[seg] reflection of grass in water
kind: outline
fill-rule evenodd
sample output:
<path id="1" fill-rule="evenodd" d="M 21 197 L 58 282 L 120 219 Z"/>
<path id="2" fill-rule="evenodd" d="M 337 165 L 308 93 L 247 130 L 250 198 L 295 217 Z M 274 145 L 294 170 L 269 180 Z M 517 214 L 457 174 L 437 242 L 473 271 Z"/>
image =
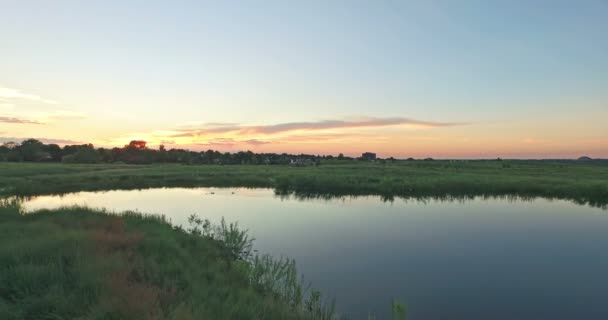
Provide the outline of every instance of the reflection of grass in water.
<path id="1" fill-rule="evenodd" d="M 396 299 L 393 299 L 391 305 L 391 319 L 394 320 L 405 320 L 406 318 L 407 313 L 407 309 L 405 304 Z M 367 317 L 367 320 L 378 320 L 378 319 L 375 314 L 371 313 L 369 313 Z"/>
<path id="2" fill-rule="evenodd" d="M 464 205 L 467 201 L 482 200 L 503 200 L 510 203 L 527 202 L 532 202 L 537 199 L 560 200 L 560 198 L 552 197 L 529 196 L 512 194 L 500 195 L 454 195 L 400 196 L 382 196 L 378 199 L 384 202 L 392 203 L 396 200 L 401 200 L 407 203 L 412 202 L 422 204 L 428 204 L 432 202 L 460 203 Z M 355 199 L 363 197 L 369 197 L 371 196 L 342 195 L 320 194 L 303 194 L 296 192 L 291 192 L 284 193 L 275 191 L 276 196 L 283 200 L 290 200 L 292 199 L 300 201 L 321 200 L 329 201 L 334 200 L 344 200 Z M 608 206 L 602 202 L 594 202 L 594 204 L 572 200 L 569 200 L 580 205 L 589 205 L 593 207 L 598 207 L 607 210 Z"/>
<path id="3" fill-rule="evenodd" d="M 31 195 L 90 190 L 131 189 L 157 187 L 184 187 L 205 186 L 228 187 L 263 187 L 274 188 L 279 195 L 294 194 L 300 197 L 328 197 L 352 195 L 377 195 L 389 200 L 396 198 L 444 197 L 499 196 L 514 195 L 522 197 L 541 197 L 572 200 L 578 203 L 602 206 L 608 205 L 608 166 L 600 162 L 593 164 L 579 162 L 515 161 L 399 161 L 392 163 L 376 163 L 341 161 L 329 161 L 317 167 L 304 167 L 236 165 L 227 166 L 209 165 L 188 166 L 182 165 L 126 165 L 112 164 L 90 165 L 73 165 L 30 163 L 0 163 L 0 195 Z"/>

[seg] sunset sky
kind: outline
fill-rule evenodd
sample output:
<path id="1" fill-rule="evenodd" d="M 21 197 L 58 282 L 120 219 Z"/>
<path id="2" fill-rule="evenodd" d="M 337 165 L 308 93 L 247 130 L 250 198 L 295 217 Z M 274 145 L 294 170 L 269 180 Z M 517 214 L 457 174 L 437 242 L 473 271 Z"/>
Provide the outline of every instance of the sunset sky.
<path id="1" fill-rule="evenodd" d="M 91 142 L 98 146 L 121 146 L 134 139 L 148 140 L 151 145 L 206 150 L 272 152 L 357 155 L 368 150 L 385 157 L 487 158 L 543 158 L 608 157 L 608 1 L 172 1 L 46 1 L 0 0 L 0 143 L 34 137 L 61 144 Z"/>

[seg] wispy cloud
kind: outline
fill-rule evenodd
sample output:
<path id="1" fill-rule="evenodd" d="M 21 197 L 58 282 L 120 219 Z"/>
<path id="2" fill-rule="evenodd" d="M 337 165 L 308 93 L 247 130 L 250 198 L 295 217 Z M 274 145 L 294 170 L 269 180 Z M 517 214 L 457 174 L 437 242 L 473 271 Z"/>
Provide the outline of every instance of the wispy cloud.
<path id="1" fill-rule="evenodd" d="M 181 127 L 225 127 L 236 126 L 240 125 L 238 123 L 230 122 L 215 122 L 195 121 L 190 121 L 182 123 L 178 126 Z"/>
<path id="2" fill-rule="evenodd" d="M 82 144 L 82 142 L 66 139 L 41 138 L 33 138 L 40 141 L 46 144 L 54 144 L 65 145 L 78 144 Z M 21 142 L 31 138 L 17 137 L 0 137 L 0 143 L 11 142 Z"/>
<path id="3" fill-rule="evenodd" d="M 65 120 L 75 120 L 84 119 L 85 115 L 84 113 L 68 111 L 64 110 L 57 110 L 57 111 L 38 113 L 31 114 L 28 118 L 19 117 L 15 116 L 0 116 L 0 123 L 23 124 L 46 124 L 50 122 Z M 7 112 L 9 115 L 15 113 Z"/>
<path id="4" fill-rule="evenodd" d="M 23 119 L 21 118 L 11 117 L 4 117 L 0 116 L 0 123 L 22 124 L 42 124 L 44 123 L 36 120 Z"/>
<path id="5" fill-rule="evenodd" d="M 157 130 L 149 132 L 132 133 L 124 135 L 108 141 L 112 145 L 123 145 L 132 140 L 142 139 L 148 141 L 150 145 L 161 144 L 166 144 L 182 146 L 194 149 L 209 148 L 222 150 L 237 149 L 268 149 L 275 145 L 287 146 L 291 144 L 323 144 L 327 143 L 340 144 L 355 144 L 362 141 L 386 144 L 391 141 L 391 135 L 395 135 L 395 130 L 420 129 L 430 129 L 462 125 L 466 123 L 424 121 L 401 117 L 380 118 L 376 117 L 358 117 L 338 120 L 330 120 L 299 122 L 289 122 L 265 125 L 255 125 L 226 123 L 192 122 L 183 124 L 172 130 Z M 391 127 L 391 131 L 381 131 L 375 129 L 387 127 Z"/>
<path id="6" fill-rule="evenodd" d="M 273 142 L 289 143 L 290 142 L 314 142 L 312 143 L 331 141 L 343 141 L 351 139 L 352 140 L 364 140 L 366 141 L 377 140 L 381 138 L 380 136 L 373 134 L 351 133 L 307 133 L 303 134 L 290 134 L 280 138 L 273 140 Z"/>
<path id="7" fill-rule="evenodd" d="M 213 148 L 231 148 L 237 144 L 238 142 L 235 140 L 231 138 L 215 138 L 203 143 L 204 142 L 198 143 L 194 143 L 194 145 L 199 146 Z"/>
<path id="8" fill-rule="evenodd" d="M 16 99 L 26 100 L 48 104 L 57 104 L 57 102 L 53 100 L 43 98 L 37 95 L 25 93 L 20 90 L 11 88 L 4 87 L 0 86 L 0 96 L 3 100 Z"/>
<path id="9" fill-rule="evenodd" d="M 249 145 L 255 145 L 253 146 L 269 144 L 273 143 L 269 141 L 264 141 L 256 139 L 251 139 L 247 140 L 243 140 L 242 143 Z"/>
<path id="10" fill-rule="evenodd" d="M 258 146 L 261 145 L 269 144 L 272 142 L 255 139 L 238 140 L 231 138 L 215 138 L 203 143 L 194 143 L 198 146 L 213 147 L 218 147 L 222 148 L 235 146 L 240 145 Z"/>
<path id="11" fill-rule="evenodd" d="M 178 129 L 179 133 L 177 133 L 172 137 L 191 137 L 209 134 L 222 134 L 226 133 L 269 135 L 298 131 L 303 131 L 310 132 L 343 129 L 372 128 L 395 126 L 404 126 L 422 128 L 434 128 L 461 125 L 464 123 L 456 123 L 423 121 L 400 117 L 381 118 L 371 117 L 364 117 L 362 118 L 347 120 L 325 120 L 313 122 L 292 122 L 267 125 L 240 125 L 218 126 L 208 126 L 201 128 L 188 128 Z"/>
<path id="12" fill-rule="evenodd" d="M 38 124 L 62 120 L 72 120 L 85 118 L 85 113 L 78 112 L 55 106 L 52 107 L 46 106 L 42 109 L 36 104 L 55 105 L 59 104 L 56 101 L 16 89 L 0 86 L 0 110 L 3 114 L 3 118 L 0 122 L 21 123 L 34 123 Z"/>

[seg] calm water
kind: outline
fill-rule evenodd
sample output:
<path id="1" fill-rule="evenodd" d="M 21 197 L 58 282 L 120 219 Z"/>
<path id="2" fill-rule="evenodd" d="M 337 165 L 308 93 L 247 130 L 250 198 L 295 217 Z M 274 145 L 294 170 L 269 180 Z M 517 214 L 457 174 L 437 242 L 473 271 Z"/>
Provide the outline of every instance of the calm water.
<path id="1" fill-rule="evenodd" d="M 186 219 L 192 212 L 217 221 L 223 216 L 229 221 L 237 221 L 256 238 L 256 248 L 263 252 L 295 258 L 300 270 L 313 285 L 329 295 L 337 298 L 338 309 L 355 319 L 366 319 L 368 312 L 375 312 L 381 319 L 388 318 L 391 298 L 396 297 L 407 303 L 410 319 L 608 319 L 608 211 L 565 202 L 540 199 L 529 201 L 498 199 L 457 202 L 396 200 L 389 204 L 375 197 L 367 197 L 327 200 L 303 200 L 278 198 L 270 189 L 157 189 L 137 191 L 84 192 L 60 196 L 43 196 L 28 201 L 24 204 L 27 210 L 77 204 L 108 208 L 119 211 L 128 210 L 165 214 L 173 223 L 187 225 Z"/>

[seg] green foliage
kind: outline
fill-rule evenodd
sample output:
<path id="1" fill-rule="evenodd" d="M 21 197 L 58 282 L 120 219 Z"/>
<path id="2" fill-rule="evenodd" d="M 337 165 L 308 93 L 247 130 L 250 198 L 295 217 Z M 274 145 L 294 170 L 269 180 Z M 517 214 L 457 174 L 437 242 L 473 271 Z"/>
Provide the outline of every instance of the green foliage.
<path id="1" fill-rule="evenodd" d="M 569 164 L 538 161 L 514 161 L 510 160 L 494 161 L 397 161 L 383 165 L 378 163 L 331 160 L 317 167 L 257 166 L 244 165 L 224 166 L 141 165 L 107 164 L 81 165 L 63 165 L 40 163 L 0 163 L 0 195 L 30 195 L 90 190 L 127 189 L 162 187 L 263 187 L 274 188 L 278 195 L 304 197 L 319 197 L 324 198 L 349 195 L 377 195 L 389 200 L 397 197 L 410 198 L 435 197 L 445 199 L 464 199 L 476 196 L 498 196 L 541 197 L 572 200 L 578 203 L 599 206 L 608 206 L 608 165 L 573 162 Z"/>
<path id="2" fill-rule="evenodd" d="M 210 238 L 214 240 L 222 242 L 231 253 L 234 258 L 248 261 L 252 255 L 254 238 L 250 238 L 247 231 L 239 229 L 237 222 L 231 223 L 227 223 L 223 217 L 218 225 L 212 225 L 208 219 L 203 219 L 193 214 L 187 219 L 191 227 L 187 230 L 192 234 Z"/>
<path id="3" fill-rule="evenodd" d="M 392 313 L 392 319 L 395 320 L 405 320 L 406 318 L 406 305 L 401 302 L 395 299 L 392 302 L 392 309 L 391 307 Z"/>
<path id="4" fill-rule="evenodd" d="M 71 164 L 77 163 L 84 164 L 92 164 L 100 162 L 100 157 L 96 150 L 94 149 L 92 145 L 86 145 L 78 148 L 78 152 L 77 150 L 76 153 L 64 156 L 62 159 L 62 163 Z"/>
<path id="5" fill-rule="evenodd" d="M 232 250 L 214 236 L 229 238 L 225 233 L 242 234 L 235 225 L 214 226 L 213 236 L 205 236 L 203 231 L 194 235 L 172 226 L 162 217 L 128 213 L 119 216 L 105 212 L 82 208 L 67 208 L 55 210 L 44 210 L 27 215 L 21 214 L 15 202 L 4 200 L 0 209 L 0 266 L 0 319 L 263 319 L 332 319 L 318 316 L 319 302 L 312 303 L 314 313 L 302 307 L 301 287 L 294 283 L 295 265 L 292 260 L 263 258 L 256 264 L 254 259 L 247 261 L 235 258 Z M 317 302 L 321 298 L 315 292 L 314 297 Z M 330 315 L 329 311 L 322 311 L 324 315 Z"/>
<path id="6" fill-rule="evenodd" d="M 134 140 L 122 148 L 114 148 L 110 149 L 102 148 L 95 149 L 92 144 L 74 145 L 67 145 L 62 148 L 55 144 L 47 145 L 35 139 L 28 139 L 19 144 L 10 142 L 0 146 L 0 161 L 6 161 L 17 162 L 21 161 L 34 162 L 92 163 L 102 162 L 107 163 L 149 164 L 156 163 L 176 163 L 192 165 L 197 164 L 233 164 L 248 164 L 265 165 L 276 164 L 287 165 L 293 160 L 308 165 L 318 165 L 322 157 L 315 155 L 294 155 L 270 153 L 256 154 L 250 151 L 241 151 L 233 153 L 222 153 L 216 150 L 198 151 L 179 149 L 166 150 L 164 146 L 160 145 L 158 150 L 149 148 L 146 141 L 140 140 Z"/>
<path id="7" fill-rule="evenodd" d="M 302 287 L 301 280 L 298 276 L 295 261 L 291 259 L 282 257 L 278 259 L 268 255 L 256 255 L 248 266 L 248 271 L 250 282 L 262 292 L 268 292 L 280 297 L 293 308 L 298 308 L 302 305 L 302 301 L 304 296 L 304 291 Z"/>
<path id="8" fill-rule="evenodd" d="M 308 298 L 305 303 L 305 309 L 312 318 L 317 319 L 328 320 L 335 319 L 335 299 L 328 305 L 324 304 L 321 297 L 321 293 L 317 290 L 312 290 Z"/>
<path id="9" fill-rule="evenodd" d="M 394 320 L 405 320 L 407 317 L 407 309 L 405 304 L 400 301 L 396 299 L 393 299 L 391 303 L 391 319 Z M 371 313 L 369 313 L 367 319 L 368 320 L 377 320 L 377 318 L 375 314 Z"/>
<path id="10" fill-rule="evenodd" d="M 44 156 L 43 143 L 37 140 L 33 139 L 29 139 L 22 142 L 19 148 L 21 154 L 24 161 L 40 161 Z"/>
<path id="11" fill-rule="evenodd" d="M 312 319 L 320 319 L 327 320 L 335 318 L 335 312 L 334 303 L 328 306 L 322 303 L 320 291 L 314 290 L 310 292 L 308 299 L 304 301 L 306 290 L 303 286 L 303 278 L 298 276 L 295 260 L 284 257 L 276 258 L 266 254 L 253 256 L 253 239 L 249 238 L 246 230 L 240 230 L 237 223 L 226 223 L 223 217 L 218 225 L 213 224 L 207 219 L 203 219 L 193 214 L 188 219 L 190 227 L 186 230 L 193 235 L 221 242 L 230 253 L 233 259 L 239 261 L 240 270 L 246 275 L 251 285 L 260 295 L 281 301 L 292 309 L 307 315 Z"/>

